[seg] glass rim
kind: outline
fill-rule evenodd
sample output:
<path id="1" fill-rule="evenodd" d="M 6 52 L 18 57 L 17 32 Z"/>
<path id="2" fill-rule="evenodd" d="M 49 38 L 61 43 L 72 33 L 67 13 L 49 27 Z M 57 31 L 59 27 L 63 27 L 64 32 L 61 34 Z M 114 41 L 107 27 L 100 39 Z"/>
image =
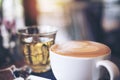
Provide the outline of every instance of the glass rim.
<path id="1" fill-rule="evenodd" d="M 57 33 L 58 29 L 57 27 L 45 25 L 42 25 L 38 26 L 32 26 L 21 29 L 18 30 L 17 34 L 23 35 L 26 36 L 33 35 L 31 36 L 38 35 L 42 35 L 40 36 L 45 35 L 43 36 L 48 35 L 53 35 Z M 33 29 L 37 28 L 39 30 L 43 28 L 43 26 L 45 30 L 46 29 L 48 30 L 41 31 L 43 32 L 33 33 L 27 33 L 28 29 Z M 47 29 L 48 27 L 49 29 Z"/>

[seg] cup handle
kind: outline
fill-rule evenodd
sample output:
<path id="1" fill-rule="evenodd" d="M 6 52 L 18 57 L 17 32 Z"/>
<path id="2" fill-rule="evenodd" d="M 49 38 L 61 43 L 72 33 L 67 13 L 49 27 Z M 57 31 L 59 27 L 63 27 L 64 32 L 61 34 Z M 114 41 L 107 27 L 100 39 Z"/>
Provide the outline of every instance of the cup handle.
<path id="1" fill-rule="evenodd" d="M 97 69 L 98 68 L 101 66 L 105 67 L 108 71 L 110 75 L 110 80 L 115 80 L 119 78 L 120 76 L 119 68 L 112 62 L 108 60 L 101 60 L 103 61 L 98 61 L 96 67 L 97 65 Z"/>

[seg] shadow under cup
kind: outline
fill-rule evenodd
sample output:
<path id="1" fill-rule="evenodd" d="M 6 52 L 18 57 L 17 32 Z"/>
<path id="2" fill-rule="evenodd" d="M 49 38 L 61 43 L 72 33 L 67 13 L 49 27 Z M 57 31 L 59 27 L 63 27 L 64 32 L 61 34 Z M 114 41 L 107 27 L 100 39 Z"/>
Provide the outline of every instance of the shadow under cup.
<path id="1" fill-rule="evenodd" d="M 39 73 L 41 72 L 45 72 L 49 70 L 50 68 L 49 52 L 49 49 L 54 43 L 57 30 L 56 27 L 48 26 L 38 26 L 36 27 L 27 27 L 29 28 L 19 30 L 18 34 L 19 36 L 20 47 L 22 52 L 24 56 L 25 61 L 27 64 L 28 65 L 32 68 L 33 72 Z"/>

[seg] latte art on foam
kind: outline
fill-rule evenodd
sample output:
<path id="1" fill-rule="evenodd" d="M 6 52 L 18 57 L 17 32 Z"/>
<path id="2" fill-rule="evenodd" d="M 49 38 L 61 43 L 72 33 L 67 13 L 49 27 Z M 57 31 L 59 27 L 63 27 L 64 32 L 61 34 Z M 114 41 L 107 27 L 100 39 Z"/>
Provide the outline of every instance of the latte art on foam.
<path id="1" fill-rule="evenodd" d="M 83 46 L 80 48 L 71 48 L 76 51 L 78 50 L 78 52 L 88 52 L 97 51 L 99 49 L 97 47 L 93 46 Z"/>
<path id="2" fill-rule="evenodd" d="M 55 45 L 52 47 L 52 51 L 58 54 L 69 56 L 80 57 L 90 57 L 99 56 L 105 54 L 110 53 L 110 51 L 109 47 L 106 46 L 106 45 L 99 43 L 91 41 L 69 41 L 71 42 L 67 42 L 63 44 L 59 44 Z"/>
<path id="3" fill-rule="evenodd" d="M 89 45 L 89 43 L 79 42 L 69 42 L 71 43 L 67 43 L 62 46 L 59 47 L 58 51 L 65 52 L 69 51 L 70 52 L 89 52 L 96 51 L 100 48 L 95 47 L 97 46 Z M 77 44 L 76 45 L 76 43 L 77 43 Z"/>

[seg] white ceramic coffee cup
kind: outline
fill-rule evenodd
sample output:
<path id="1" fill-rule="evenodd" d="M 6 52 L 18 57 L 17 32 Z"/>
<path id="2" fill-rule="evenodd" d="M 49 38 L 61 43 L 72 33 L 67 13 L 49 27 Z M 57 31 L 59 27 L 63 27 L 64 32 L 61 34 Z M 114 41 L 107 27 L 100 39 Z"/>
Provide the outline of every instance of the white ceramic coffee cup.
<path id="1" fill-rule="evenodd" d="M 111 53 L 106 54 L 101 56 L 95 57 L 86 58 L 84 57 L 74 57 L 66 56 L 58 54 L 57 54 L 51 50 L 50 51 L 50 59 L 51 67 L 55 77 L 56 77 L 57 80 L 98 80 L 100 76 L 100 69 L 101 71 L 100 67 L 102 66 L 105 67 L 108 71 L 110 75 L 110 80 L 116 80 L 118 79 L 120 75 L 118 67 L 112 62 L 109 60 L 111 55 Z"/>

